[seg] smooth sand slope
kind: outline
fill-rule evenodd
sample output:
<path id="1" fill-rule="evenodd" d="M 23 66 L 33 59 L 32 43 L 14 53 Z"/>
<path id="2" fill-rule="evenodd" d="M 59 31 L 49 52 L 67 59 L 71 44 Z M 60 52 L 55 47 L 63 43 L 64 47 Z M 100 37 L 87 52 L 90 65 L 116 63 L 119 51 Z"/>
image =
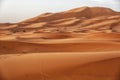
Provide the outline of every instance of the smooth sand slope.
<path id="1" fill-rule="evenodd" d="M 119 52 L 90 52 L 86 53 L 67 53 L 69 54 L 63 53 L 40 53 L 42 54 L 36 53 L 20 55 L 8 55 L 10 56 L 1 55 L 2 57 L 0 60 L 0 62 L 1 76 L 3 79 L 4 80 L 41 80 L 61 80 L 77 80 L 81 79 L 88 80 L 94 79 L 98 80 L 102 79 L 103 80 L 113 80 L 118 76 L 120 61 L 120 56 Z M 115 69 L 112 69 L 113 68 Z"/>

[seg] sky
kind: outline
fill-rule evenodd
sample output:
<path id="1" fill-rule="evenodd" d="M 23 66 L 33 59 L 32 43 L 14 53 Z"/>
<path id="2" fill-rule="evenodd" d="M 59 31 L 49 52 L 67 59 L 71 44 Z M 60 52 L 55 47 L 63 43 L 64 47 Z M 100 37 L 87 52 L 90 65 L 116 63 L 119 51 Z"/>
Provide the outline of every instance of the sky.
<path id="1" fill-rule="evenodd" d="M 106 7 L 110 8 L 116 11 L 120 11 L 120 0 L 0 0 L 0 23 L 12 23 L 19 22 L 23 20 L 37 16 L 43 13 L 50 12 L 59 12 L 71 9 L 80 7 L 84 6 L 88 6 L 93 7 L 93 6 Z"/>

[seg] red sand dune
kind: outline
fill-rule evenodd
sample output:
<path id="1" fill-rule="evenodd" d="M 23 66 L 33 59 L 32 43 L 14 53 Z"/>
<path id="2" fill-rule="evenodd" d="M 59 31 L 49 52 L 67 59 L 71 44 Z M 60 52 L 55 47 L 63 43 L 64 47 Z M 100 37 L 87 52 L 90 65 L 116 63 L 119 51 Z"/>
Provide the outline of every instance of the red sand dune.
<path id="1" fill-rule="evenodd" d="M 98 80 L 97 78 L 104 80 L 110 79 L 111 80 L 116 79 L 114 78 L 118 76 L 118 71 L 120 63 L 119 62 L 120 58 L 117 57 L 120 57 L 120 56 L 119 52 L 106 52 L 100 53 L 91 52 L 87 53 L 67 53 L 69 54 L 63 53 L 44 53 L 38 54 L 40 53 L 34 54 L 36 53 L 31 54 L 21 55 L 16 55 L 2 56 L 0 63 L 1 73 L 2 71 L 2 75 L 1 77 L 5 80 L 35 80 L 45 79 L 50 80 L 59 80 L 63 79 L 68 80 L 73 80 L 77 79 L 78 80 L 80 79 L 89 80 L 93 79 Z"/>
<path id="2" fill-rule="evenodd" d="M 56 13 L 45 13 L 33 18 L 16 23 L 13 24 L 9 23 L 1 23 L 0 26 L 0 80 L 119 80 L 120 72 L 120 12 L 117 12 L 112 10 L 108 8 L 98 7 L 80 7 L 82 8 L 78 8 L 62 12 Z"/>

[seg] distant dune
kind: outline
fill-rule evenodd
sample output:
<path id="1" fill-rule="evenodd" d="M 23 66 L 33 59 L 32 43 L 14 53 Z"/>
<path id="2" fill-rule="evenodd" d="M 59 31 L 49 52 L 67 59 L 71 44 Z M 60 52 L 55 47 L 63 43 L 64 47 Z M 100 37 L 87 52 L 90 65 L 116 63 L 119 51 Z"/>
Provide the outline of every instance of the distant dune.
<path id="1" fill-rule="evenodd" d="M 10 24 L 12 23 L 0 23 L 0 80 L 119 80 L 120 72 L 120 12 L 113 11 L 112 9 L 101 7 L 80 7 L 82 8 L 71 9 L 71 10 L 55 13 L 45 13 L 33 18 L 29 19 L 16 23 Z"/>
<path id="2" fill-rule="evenodd" d="M 18 23 L 12 24 L 6 23 L 8 24 L 0 24 L 0 29 L 5 30 L 7 29 L 8 30 L 14 33 L 20 32 L 24 32 L 23 33 L 31 31 L 39 33 L 40 32 L 72 32 L 82 33 L 97 32 L 103 32 L 107 33 L 116 32 L 120 32 L 120 12 L 116 12 L 108 8 L 98 7 L 81 7 L 83 8 L 78 8 L 62 12 L 56 13 L 46 13 L 41 15 L 34 18 L 29 19 Z M 2 27 L 3 25 L 4 27 L 4 28 Z"/>

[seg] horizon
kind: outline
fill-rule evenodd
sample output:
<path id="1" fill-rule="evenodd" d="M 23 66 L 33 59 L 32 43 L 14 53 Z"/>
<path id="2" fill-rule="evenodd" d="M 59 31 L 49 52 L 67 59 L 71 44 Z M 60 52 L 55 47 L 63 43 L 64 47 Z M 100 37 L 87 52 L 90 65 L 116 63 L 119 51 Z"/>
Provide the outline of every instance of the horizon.
<path id="1" fill-rule="evenodd" d="M 18 0 L 2 0 L 1 3 L 0 10 L 1 8 L 0 17 L 0 23 L 14 23 L 22 21 L 36 16 L 40 15 L 40 14 L 48 12 L 53 13 L 60 12 L 72 9 L 81 7 L 85 6 L 92 7 L 100 7 L 111 8 L 112 10 L 120 12 L 119 6 L 120 4 L 119 0 L 103 0 L 105 1 L 97 0 L 86 0 L 82 1 L 82 0 L 81 1 L 77 0 L 72 1 L 68 0 L 57 0 L 53 2 L 48 0 L 41 1 L 39 0 L 26 0 L 22 1 Z M 114 5 L 116 6 L 113 6 Z"/>

